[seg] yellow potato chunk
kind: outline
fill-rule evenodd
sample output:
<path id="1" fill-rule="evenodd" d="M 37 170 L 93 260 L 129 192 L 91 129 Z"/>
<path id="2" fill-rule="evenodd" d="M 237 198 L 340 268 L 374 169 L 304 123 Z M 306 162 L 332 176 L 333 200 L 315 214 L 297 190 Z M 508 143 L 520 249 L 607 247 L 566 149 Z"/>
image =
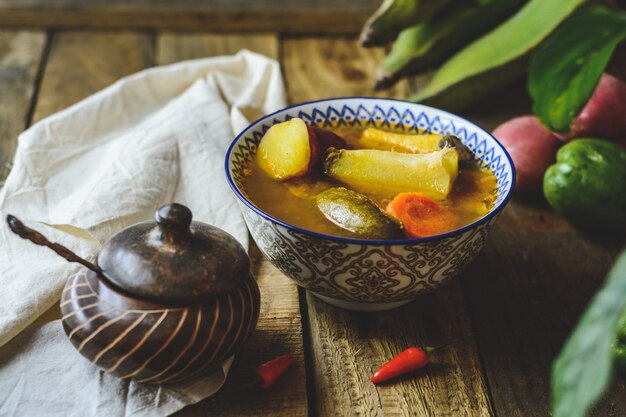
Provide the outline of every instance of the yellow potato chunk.
<path id="1" fill-rule="evenodd" d="M 360 145 L 365 148 L 383 150 L 387 150 L 406 153 L 427 153 L 437 151 L 441 148 L 440 143 L 443 137 L 442 135 L 434 134 L 426 134 L 422 135 L 416 134 L 405 134 L 386 131 L 369 127 L 362 132 L 360 139 Z"/>
<path id="2" fill-rule="evenodd" d="M 306 174 L 309 168 L 311 157 L 311 147 L 309 139 L 309 134 L 306 123 L 302 119 L 294 118 L 288 121 L 274 125 L 265 133 L 259 144 L 257 154 L 257 160 L 261 169 L 274 179 L 279 180 L 284 180 Z"/>

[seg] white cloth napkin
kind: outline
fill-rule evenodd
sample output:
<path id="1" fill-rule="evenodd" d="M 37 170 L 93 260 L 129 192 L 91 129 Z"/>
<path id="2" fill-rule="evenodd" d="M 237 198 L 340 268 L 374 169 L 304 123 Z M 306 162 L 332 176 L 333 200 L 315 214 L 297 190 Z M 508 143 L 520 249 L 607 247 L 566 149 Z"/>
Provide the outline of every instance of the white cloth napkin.
<path id="1" fill-rule="evenodd" d="M 254 119 L 285 106 L 284 89 L 278 63 L 248 50 L 235 55 L 191 61 L 150 69 L 123 79 L 75 105 L 35 124 L 20 136 L 13 168 L 0 194 L 0 345 L 0 392 L 0 416 L 78 416 L 95 415 L 118 416 L 166 415 L 213 394 L 222 386 L 230 365 L 229 361 L 207 378 L 180 386 L 152 386 L 122 382 L 101 371 L 79 355 L 65 338 L 59 320 L 33 322 L 57 303 L 66 280 L 77 267 L 64 261 L 51 251 L 21 239 L 10 232 L 3 218 L 13 213 L 27 224 L 83 256 L 95 255 L 101 243 L 119 230 L 136 222 L 152 218 L 157 207 L 170 202 L 184 203 L 193 211 L 194 219 L 218 226 L 233 235 L 247 248 L 247 230 L 223 172 L 223 159 L 228 146 L 236 134 Z"/>

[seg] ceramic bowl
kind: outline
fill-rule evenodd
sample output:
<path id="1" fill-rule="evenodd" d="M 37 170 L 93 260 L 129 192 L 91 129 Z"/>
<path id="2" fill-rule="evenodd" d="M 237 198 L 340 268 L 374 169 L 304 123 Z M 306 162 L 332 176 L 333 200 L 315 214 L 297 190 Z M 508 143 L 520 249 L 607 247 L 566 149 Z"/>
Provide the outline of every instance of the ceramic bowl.
<path id="1" fill-rule="evenodd" d="M 510 198 L 515 182 L 515 173 L 512 160 L 501 144 L 485 130 L 466 120 L 448 112 L 411 102 L 377 98 L 352 97 L 321 100 L 292 106 L 259 119 L 238 135 L 227 152 L 225 164 L 227 179 L 237 198 L 251 235 L 264 255 L 283 273 L 324 301 L 342 308 L 365 311 L 376 311 L 394 308 L 409 302 L 418 295 L 434 290 L 458 274 L 476 257 L 486 240 L 489 229 Z M 286 223 L 266 213 L 249 200 L 242 184 L 243 169 L 251 160 L 264 133 L 274 124 L 285 121 L 297 116 L 309 123 L 322 127 L 339 125 L 389 127 L 398 125 L 404 131 L 414 133 L 425 130 L 436 133 L 455 135 L 474 152 L 483 164 L 490 167 L 497 178 L 497 199 L 490 212 L 477 221 L 454 231 L 425 238 L 393 240 L 367 240 L 326 235 L 306 230 Z"/>

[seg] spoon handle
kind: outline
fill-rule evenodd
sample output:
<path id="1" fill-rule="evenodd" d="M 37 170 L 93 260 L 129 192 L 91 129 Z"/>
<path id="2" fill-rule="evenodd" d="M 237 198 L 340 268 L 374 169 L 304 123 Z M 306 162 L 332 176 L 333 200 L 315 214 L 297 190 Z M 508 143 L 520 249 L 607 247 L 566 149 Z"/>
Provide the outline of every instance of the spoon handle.
<path id="1" fill-rule="evenodd" d="M 9 214 L 7 217 L 7 222 L 11 230 L 21 238 L 29 240 L 38 245 L 45 246 L 51 249 L 56 253 L 70 262 L 75 262 L 83 265 L 93 271 L 99 274 L 102 274 L 102 270 L 94 264 L 80 257 L 66 247 L 60 244 L 52 242 L 40 233 L 26 226 L 18 219 L 14 216 Z"/>

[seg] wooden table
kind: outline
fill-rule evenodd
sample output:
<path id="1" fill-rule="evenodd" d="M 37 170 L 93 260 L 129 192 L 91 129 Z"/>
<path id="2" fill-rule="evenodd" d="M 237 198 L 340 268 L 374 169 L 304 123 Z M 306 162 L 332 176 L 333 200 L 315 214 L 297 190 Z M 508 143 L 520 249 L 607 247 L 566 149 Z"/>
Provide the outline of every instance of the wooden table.
<path id="1" fill-rule="evenodd" d="M 258 278 L 264 301 L 258 329 L 236 361 L 228 383 L 218 395 L 180 412 L 181 416 L 464 416 L 549 416 L 551 363 L 623 244 L 623 239 L 584 236 L 551 211 L 543 201 L 512 201 L 497 222 L 481 255 L 461 276 L 446 287 L 394 311 L 375 313 L 346 312 L 327 305 L 298 288 L 262 257 L 256 246 L 251 248 L 254 273 Z M 0 0 L 0 21 L 6 26 L 0 35 L 0 178 L 8 173 L 18 134 L 32 123 L 70 105 L 126 75 L 148 67 L 186 59 L 233 53 L 244 47 L 280 60 L 291 103 L 336 96 L 373 95 L 370 87 L 376 65 L 384 51 L 360 49 L 356 41 L 357 27 L 378 2 L 365 1 L 342 28 L 324 26 L 324 5 L 351 7 L 349 1 L 312 1 L 316 11 L 298 27 L 293 21 L 276 24 L 277 18 L 270 13 L 248 25 L 234 26 L 231 11 L 231 33 L 183 32 L 169 30 L 188 26 L 198 29 L 210 13 L 196 10 L 197 15 L 183 9 L 190 1 L 175 2 L 183 11 L 170 10 L 171 21 L 140 9 L 147 1 L 128 2 L 136 9 L 123 9 L 119 0 L 101 22 L 86 8 L 80 8 L 83 20 L 67 14 L 71 6 L 85 6 L 86 0 L 69 0 L 48 2 Z M 412 345 L 435 345 L 467 335 L 471 336 L 436 354 L 428 367 L 393 384 L 376 387 L 368 381 L 374 369 L 400 351 Z M 235 392 L 257 364 L 287 351 L 297 356 L 296 367 L 276 386 L 268 392 Z M 519 86 L 464 114 L 488 130 L 512 115 L 530 112 L 528 100 Z M 622 381 L 616 381 L 611 392 L 594 411 L 595 416 L 626 416 L 626 390 Z M 404 81 L 390 91 L 378 95 L 403 98 L 412 86 Z M 228 25 L 222 21 L 213 30 L 227 31 Z M 105 32 L 97 27 L 126 27 Z M 254 29 L 275 30 L 279 32 L 248 32 Z M 195 2 L 197 8 L 211 2 Z M 100 8 L 105 1 L 93 1 Z"/>

